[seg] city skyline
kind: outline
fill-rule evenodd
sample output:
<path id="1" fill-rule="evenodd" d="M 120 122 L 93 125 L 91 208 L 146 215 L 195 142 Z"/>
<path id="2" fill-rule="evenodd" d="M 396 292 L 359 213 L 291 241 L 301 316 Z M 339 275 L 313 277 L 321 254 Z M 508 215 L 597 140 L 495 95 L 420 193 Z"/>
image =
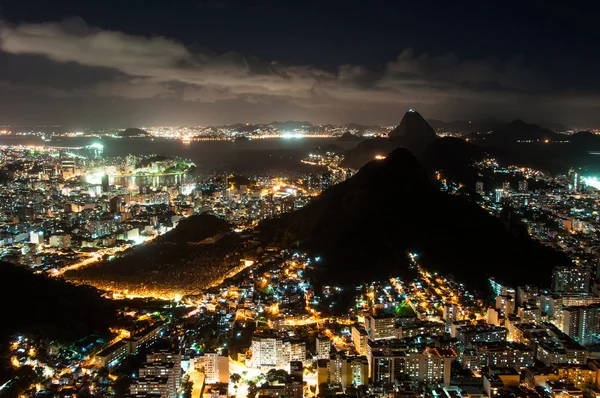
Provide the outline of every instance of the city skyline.
<path id="1" fill-rule="evenodd" d="M 349 0 L 106 0 L 101 2 L 26 0 L 3 0 L 0 13 L 0 396 L 26 398 L 64 397 L 97 398 L 600 398 L 600 76 L 597 72 L 600 4 L 582 0 L 565 4 L 536 0 L 516 2 Z"/>

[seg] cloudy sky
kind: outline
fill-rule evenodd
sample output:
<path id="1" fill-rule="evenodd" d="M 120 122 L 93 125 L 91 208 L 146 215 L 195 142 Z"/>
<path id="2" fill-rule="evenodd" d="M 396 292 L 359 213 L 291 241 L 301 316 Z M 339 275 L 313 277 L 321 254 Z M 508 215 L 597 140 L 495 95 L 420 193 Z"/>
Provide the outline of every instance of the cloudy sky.
<path id="1" fill-rule="evenodd" d="M 443 2 L 290 0 L 102 1 L 98 2 L 6 0 L 0 9 L 0 124 L 56 123 L 77 126 L 107 126 L 260 122 L 294 119 L 325 123 L 396 123 L 407 108 L 417 108 L 426 118 L 507 120 L 517 117 L 533 121 L 551 121 L 580 126 L 600 126 L 599 32 L 594 19 L 600 10 L 596 2 L 570 2 L 568 7 L 547 1 L 497 2 Z"/>

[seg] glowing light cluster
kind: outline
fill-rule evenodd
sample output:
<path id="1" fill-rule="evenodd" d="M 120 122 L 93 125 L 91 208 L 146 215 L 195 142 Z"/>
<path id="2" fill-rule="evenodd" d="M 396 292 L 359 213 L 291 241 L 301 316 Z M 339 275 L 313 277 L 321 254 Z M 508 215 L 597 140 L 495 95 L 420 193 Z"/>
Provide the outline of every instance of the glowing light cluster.
<path id="1" fill-rule="evenodd" d="M 582 182 L 586 185 L 592 187 L 596 189 L 600 189 L 600 180 L 599 178 L 594 176 L 595 177 L 582 177 Z"/>

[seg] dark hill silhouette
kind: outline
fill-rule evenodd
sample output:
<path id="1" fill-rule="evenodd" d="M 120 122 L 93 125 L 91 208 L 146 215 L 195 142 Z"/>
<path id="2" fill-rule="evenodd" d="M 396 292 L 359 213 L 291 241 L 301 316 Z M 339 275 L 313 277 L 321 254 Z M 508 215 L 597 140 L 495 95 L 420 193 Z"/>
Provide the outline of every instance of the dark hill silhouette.
<path id="1" fill-rule="evenodd" d="M 564 132 L 568 130 L 568 128 L 564 125 L 560 123 L 554 122 L 543 121 L 538 123 L 541 127 L 547 129 L 551 130 L 555 132 Z"/>
<path id="2" fill-rule="evenodd" d="M 385 160 L 369 162 L 352 178 L 327 190 L 306 207 L 279 219 L 263 223 L 262 228 L 265 237 L 286 247 L 298 247 L 323 259 L 314 269 L 312 275 L 317 284 L 354 284 L 395 275 L 407 275 L 408 267 L 407 252 L 419 253 L 423 265 L 430 269 L 452 274 L 472 287 L 483 289 L 487 286 L 485 277 L 489 274 L 512 283 L 540 283 L 540 275 L 548 275 L 554 265 L 568 261 L 564 256 L 525 237 L 513 235 L 498 218 L 492 216 L 475 204 L 464 198 L 445 194 L 432 187 L 428 173 L 407 149 L 396 149 Z"/>
<path id="3" fill-rule="evenodd" d="M 50 279 L 42 275 L 34 274 L 23 268 L 0 262 L 0 302 L 2 302 L 4 320 L 0 326 L 0 347 L 7 337 L 15 333 L 22 333 L 67 343 L 91 334 L 108 335 L 108 329 L 116 319 L 116 308 L 115 302 L 101 298 L 96 289 L 88 286 L 78 286 L 56 279 Z"/>
<path id="4" fill-rule="evenodd" d="M 521 120 L 516 120 L 500 128 L 485 136 L 486 143 L 514 143 L 518 141 L 526 141 L 543 142 L 546 140 L 552 141 L 556 138 L 556 134 L 551 130 L 543 128 L 536 124 L 529 124 Z"/>
<path id="5" fill-rule="evenodd" d="M 157 238 L 155 242 L 167 243 L 165 242 L 175 243 L 198 242 L 215 235 L 219 233 L 225 233 L 231 231 L 231 226 L 225 221 L 209 214 L 203 214 L 199 215 L 194 215 L 181 220 L 177 225 L 177 227 Z"/>
<path id="6" fill-rule="evenodd" d="M 433 129 L 417 111 L 409 110 L 403 117 L 399 125 L 389 133 L 389 138 L 401 138 L 416 142 L 420 142 L 429 143 L 437 138 L 436 134 Z"/>
<path id="7" fill-rule="evenodd" d="M 487 133 L 502 127 L 504 123 L 496 122 L 469 121 L 459 120 L 449 122 L 433 119 L 429 119 L 428 123 L 433 127 L 435 131 L 461 133 L 471 133 L 476 132 Z"/>
<path id="8" fill-rule="evenodd" d="M 427 147 L 418 157 L 419 161 L 429 170 L 439 170 L 443 172 L 445 178 L 465 184 L 474 187 L 477 180 L 479 180 L 476 168 L 472 166 L 474 162 L 482 160 L 485 156 L 485 151 L 479 147 L 459 138 L 449 137 L 439 138 L 431 143 Z"/>
<path id="9" fill-rule="evenodd" d="M 581 150 L 600 150 L 600 135 L 595 134 L 591 132 L 585 131 L 581 131 L 572 135 L 569 139 L 572 145 Z"/>
<path id="10" fill-rule="evenodd" d="M 399 125 L 389 133 L 389 138 L 376 138 L 363 141 L 355 148 L 346 152 L 341 166 L 358 169 L 373 159 L 378 155 L 386 155 L 397 148 L 406 148 L 415 153 L 419 153 L 425 149 L 427 145 L 436 140 L 437 137 L 433 129 L 423 118 L 418 112 L 411 110 L 405 113 Z"/>
<path id="11" fill-rule="evenodd" d="M 280 129 L 289 130 L 300 129 L 302 128 L 313 127 L 313 124 L 307 121 L 297 121 L 287 120 L 289 121 L 281 122 L 275 121 L 270 123 L 269 125 L 280 128 Z"/>
<path id="12" fill-rule="evenodd" d="M 149 136 L 150 134 L 144 130 L 137 128 L 127 128 L 123 131 L 118 133 L 119 136 L 124 137 L 134 137 L 145 136 Z"/>
<path id="13" fill-rule="evenodd" d="M 386 155 L 395 149 L 401 147 L 401 143 L 391 139 L 385 138 L 372 138 L 361 142 L 354 148 L 344 153 L 344 159 L 341 165 L 344 167 L 358 169 L 367 163 L 373 160 L 378 155 Z"/>

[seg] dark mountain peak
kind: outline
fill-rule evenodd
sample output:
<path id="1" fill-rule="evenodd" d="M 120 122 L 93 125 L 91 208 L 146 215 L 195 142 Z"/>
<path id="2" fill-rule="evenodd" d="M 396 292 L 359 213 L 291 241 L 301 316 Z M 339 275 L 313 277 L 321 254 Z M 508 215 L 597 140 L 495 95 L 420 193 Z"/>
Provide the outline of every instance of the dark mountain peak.
<path id="1" fill-rule="evenodd" d="M 360 169 L 353 184 L 355 189 L 360 190 L 366 185 L 373 186 L 377 191 L 381 191 L 391 195 L 399 189 L 401 191 L 409 191 L 413 194 L 420 192 L 431 190 L 431 185 L 427 174 L 417 159 L 408 149 L 402 148 L 397 148 L 390 153 L 385 159 L 371 161 Z M 363 185 L 358 189 L 357 185 Z"/>
<path id="2" fill-rule="evenodd" d="M 363 141 L 355 148 L 346 153 L 343 161 L 342 166 L 358 169 L 373 159 L 379 156 L 384 156 L 388 154 L 396 148 L 405 148 L 416 154 L 421 152 L 431 143 L 437 139 L 437 137 L 433 129 L 417 111 L 409 110 L 404 116 L 400 124 L 393 130 L 389 134 L 389 139 L 378 138 L 370 139 Z"/>
<path id="3" fill-rule="evenodd" d="M 419 113 L 411 109 L 405 113 L 400 124 L 388 134 L 390 138 L 403 138 L 418 141 L 424 141 L 429 142 L 436 139 L 435 131 Z"/>
<path id="4" fill-rule="evenodd" d="M 500 128 L 499 131 L 513 131 L 517 132 L 525 130 L 528 131 L 535 131 L 553 133 L 552 131 L 544 128 L 536 124 L 532 123 L 527 123 L 520 119 L 516 119 L 510 123 Z"/>
<path id="5" fill-rule="evenodd" d="M 528 123 L 520 119 L 518 119 L 499 128 L 486 137 L 486 141 L 490 141 L 498 144 L 518 142 L 542 142 L 547 140 L 552 141 L 556 135 L 552 130 L 546 129 L 536 124 Z"/>
<path id="6" fill-rule="evenodd" d="M 470 167 L 470 160 L 481 155 L 477 147 L 457 139 L 445 139 L 430 148 L 426 169 L 410 151 L 403 148 L 393 149 L 385 159 L 371 160 L 351 178 L 326 190 L 305 207 L 278 219 L 263 222 L 260 229 L 265 239 L 283 247 L 300 248 L 321 259 L 320 264 L 310 271 L 310 276 L 317 284 L 352 284 L 394 276 L 409 276 L 407 253 L 419 253 L 424 266 L 435 271 L 454 274 L 460 280 L 482 289 L 487 286 L 487 273 L 492 271 L 495 276 L 508 279 L 515 275 L 528 283 L 539 277 L 540 268 L 530 267 L 531 264 L 556 264 L 566 260 L 551 249 L 542 246 L 526 237 L 516 237 L 504 227 L 501 221 L 465 198 L 443 194 L 434 187 L 431 179 L 432 167 L 440 166 L 463 173 L 459 167 Z M 466 157 L 460 161 L 452 156 Z"/>

